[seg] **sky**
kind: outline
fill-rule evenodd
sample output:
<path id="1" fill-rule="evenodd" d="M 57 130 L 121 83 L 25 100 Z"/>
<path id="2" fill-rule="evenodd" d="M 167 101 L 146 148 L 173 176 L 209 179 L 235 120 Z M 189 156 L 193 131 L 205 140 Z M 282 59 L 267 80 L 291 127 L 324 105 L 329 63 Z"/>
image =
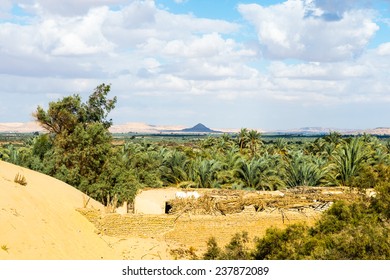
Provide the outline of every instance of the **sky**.
<path id="1" fill-rule="evenodd" d="M 33 120 L 32 114 L 39 105 L 47 108 L 49 103 L 72 94 L 80 94 L 85 101 L 100 83 L 111 84 L 110 97 L 117 96 L 117 106 L 110 114 L 114 124 L 139 122 L 156 125 L 177 125 L 192 126 L 200 122 L 211 128 L 254 128 L 268 130 L 307 127 L 345 128 L 358 129 L 381 127 L 390 127 L 390 0 L 290 0 L 284 1 L 179 0 L 0 0 L 0 122 L 28 122 Z"/>

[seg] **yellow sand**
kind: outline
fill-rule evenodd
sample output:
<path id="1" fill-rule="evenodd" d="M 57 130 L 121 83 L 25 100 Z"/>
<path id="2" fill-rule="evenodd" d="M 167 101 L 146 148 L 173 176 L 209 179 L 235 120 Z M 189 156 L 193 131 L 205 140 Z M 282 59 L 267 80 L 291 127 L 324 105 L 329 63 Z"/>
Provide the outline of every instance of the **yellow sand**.
<path id="1" fill-rule="evenodd" d="M 170 258 L 167 245 L 163 242 L 152 239 L 134 238 L 119 239 L 98 235 L 94 226 L 75 209 L 83 207 L 85 195 L 74 188 L 60 181 L 50 177 L 24 168 L 0 161 L 0 259 L 70 259 L 74 260 L 83 259 L 166 259 Z M 23 186 L 13 181 L 17 172 L 27 179 L 27 185 Z M 95 201 L 90 200 L 87 206 L 103 210 L 104 206 Z"/>

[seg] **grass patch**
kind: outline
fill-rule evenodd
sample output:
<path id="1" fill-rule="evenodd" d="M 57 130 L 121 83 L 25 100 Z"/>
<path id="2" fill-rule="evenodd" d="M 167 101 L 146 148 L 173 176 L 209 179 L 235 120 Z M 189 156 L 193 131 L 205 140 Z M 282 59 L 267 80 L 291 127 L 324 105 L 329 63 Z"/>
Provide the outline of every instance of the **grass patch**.
<path id="1" fill-rule="evenodd" d="M 19 184 L 25 186 L 27 185 L 27 181 L 24 175 L 22 175 L 18 173 L 15 175 L 14 182 Z"/>
<path id="2" fill-rule="evenodd" d="M 90 201 L 91 197 L 88 196 L 83 194 L 82 198 L 83 200 L 83 208 L 87 208 L 88 205 Z"/>
<path id="3" fill-rule="evenodd" d="M 9 249 L 7 246 L 8 245 L 3 245 L 2 244 L 1 249 L 8 253 Z"/>

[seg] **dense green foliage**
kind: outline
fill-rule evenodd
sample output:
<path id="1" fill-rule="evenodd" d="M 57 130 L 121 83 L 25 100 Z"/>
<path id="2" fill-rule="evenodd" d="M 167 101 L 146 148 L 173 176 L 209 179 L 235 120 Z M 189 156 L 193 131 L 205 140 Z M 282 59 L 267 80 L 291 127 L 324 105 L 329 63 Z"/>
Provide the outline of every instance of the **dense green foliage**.
<path id="1" fill-rule="evenodd" d="M 389 226 L 390 184 L 377 188 L 378 196 L 367 201 L 349 203 L 342 201 L 336 202 L 321 218 L 314 226 L 310 227 L 300 224 L 289 225 L 286 229 L 269 228 L 264 237 L 256 239 L 254 250 L 247 247 L 248 239 L 246 234 L 236 234 L 225 248 L 220 248 L 214 239 L 209 239 L 207 252 L 203 255 L 203 259 L 247 259 L 270 260 L 294 260 L 303 259 L 326 260 L 340 259 L 353 260 L 390 260 L 390 230 Z"/>

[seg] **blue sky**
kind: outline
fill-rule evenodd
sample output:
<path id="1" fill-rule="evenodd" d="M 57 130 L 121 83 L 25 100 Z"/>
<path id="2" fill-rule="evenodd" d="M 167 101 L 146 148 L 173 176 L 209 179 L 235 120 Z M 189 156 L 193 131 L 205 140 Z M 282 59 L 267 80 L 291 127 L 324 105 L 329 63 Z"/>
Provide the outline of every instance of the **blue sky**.
<path id="1" fill-rule="evenodd" d="M 38 105 L 46 107 L 48 103 L 74 93 L 80 93 L 85 99 L 99 83 L 112 83 L 112 96 L 118 96 L 117 108 L 110 114 L 115 123 L 140 122 L 158 125 L 180 125 L 191 126 L 199 122 L 214 128 L 237 128 L 244 127 L 268 130 L 318 126 L 333 128 L 370 128 L 390 125 L 390 12 L 390 0 L 348 0 L 289 0 L 285 1 L 181 0 L 1 0 L 0 12 L 0 122 L 25 122 L 33 120 L 32 113 Z"/>

